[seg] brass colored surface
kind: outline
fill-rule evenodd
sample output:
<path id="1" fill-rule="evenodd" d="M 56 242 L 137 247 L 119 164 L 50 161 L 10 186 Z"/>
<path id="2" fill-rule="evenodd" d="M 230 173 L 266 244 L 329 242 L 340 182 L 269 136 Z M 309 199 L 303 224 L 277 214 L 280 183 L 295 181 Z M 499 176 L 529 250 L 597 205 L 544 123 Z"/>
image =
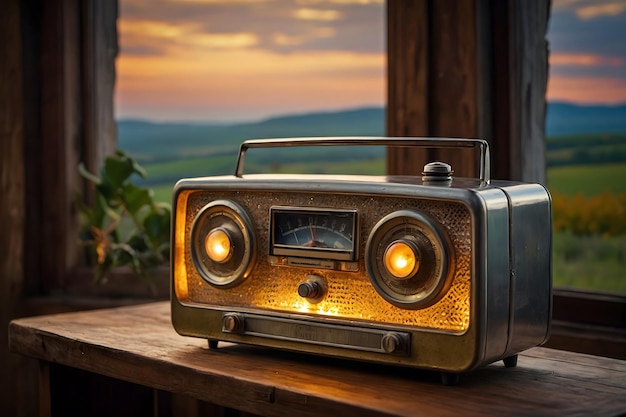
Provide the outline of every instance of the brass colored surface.
<path id="1" fill-rule="evenodd" d="M 230 200 L 241 206 L 251 218 L 253 233 L 258 252 L 257 260 L 248 279 L 235 287 L 226 289 L 216 288 L 206 283 L 196 271 L 187 242 L 184 246 L 185 273 L 176 275 L 180 282 L 174 284 L 181 303 L 234 308 L 234 307 L 253 308 L 275 312 L 296 313 L 378 322 L 383 324 L 402 325 L 461 333 L 469 327 L 470 305 L 471 216 L 466 206 L 460 203 L 421 199 L 359 195 L 265 192 L 256 190 L 246 191 L 184 191 L 179 194 L 179 201 L 187 201 L 185 216 L 179 211 L 177 220 L 184 216 L 186 220 L 181 243 L 189 241 L 191 225 L 202 208 L 213 200 Z M 352 272 L 301 267 L 269 265 L 269 225 L 268 208 L 277 205 L 322 208 L 357 208 L 359 218 L 359 254 L 364 254 L 366 240 L 376 222 L 389 213 L 409 208 L 423 213 L 438 223 L 452 243 L 455 262 L 454 276 L 448 293 L 432 306 L 417 310 L 407 310 L 391 305 L 376 292 L 368 278 L 362 257 L 358 261 L 358 272 Z M 315 305 L 298 296 L 297 286 L 311 274 L 322 276 L 328 284 L 327 296 Z M 178 290 L 187 287 L 187 294 Z"/>

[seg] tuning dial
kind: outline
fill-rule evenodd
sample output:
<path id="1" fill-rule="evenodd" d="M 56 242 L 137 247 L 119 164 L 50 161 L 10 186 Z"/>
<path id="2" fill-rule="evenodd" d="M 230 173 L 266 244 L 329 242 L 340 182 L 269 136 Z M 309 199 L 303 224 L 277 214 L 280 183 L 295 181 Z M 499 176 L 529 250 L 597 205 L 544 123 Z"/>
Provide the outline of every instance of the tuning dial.
<path id="1" fill-rule="evenodd" d="M 306 299 L 309 303 L 317 303 L 321 301 L 325 296 L 327 292 L 327 287 L 326 283 L 322 277 L 317 275 L 308 275 L 305 281 L 301 282 L 298 286 L 297 291 L 299 296 Z"/>
<path id="2" fill-rule="evenodd" d="M 307 298 L 317 298 L 320 292 L 320 287 L 317 283 L 313 281 L 313 282 L 306 281 L 299 284 L 298 289 L 298 293 L 300 297 Z"/>

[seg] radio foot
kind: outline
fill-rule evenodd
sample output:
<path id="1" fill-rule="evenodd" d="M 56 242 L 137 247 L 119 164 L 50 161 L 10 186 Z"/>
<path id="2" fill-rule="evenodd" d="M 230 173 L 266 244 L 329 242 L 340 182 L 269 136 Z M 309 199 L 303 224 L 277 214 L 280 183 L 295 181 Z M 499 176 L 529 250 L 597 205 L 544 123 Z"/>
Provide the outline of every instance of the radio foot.
<path id="1" fill-rule="evenodd" d="M 441 372 L 441 381 L 443 385 L 448 386 L 455 386 L 459 384 L 460 380 L 460 374 L 456 373 L 453 373 Z"/>
<path id="2" fill-rule="evenodd" d="M 208 345 L 209 349 L 217 349 L 219 341 L 217 340 L 208 340 Z"/>
<path id="3" fill-rule="evenodd" d="M 518 355 L 516 354 L 511 356 L 510 356 L 503 359 L 504 366 L 507 368 L 513 368 L 517 366 Z"/>

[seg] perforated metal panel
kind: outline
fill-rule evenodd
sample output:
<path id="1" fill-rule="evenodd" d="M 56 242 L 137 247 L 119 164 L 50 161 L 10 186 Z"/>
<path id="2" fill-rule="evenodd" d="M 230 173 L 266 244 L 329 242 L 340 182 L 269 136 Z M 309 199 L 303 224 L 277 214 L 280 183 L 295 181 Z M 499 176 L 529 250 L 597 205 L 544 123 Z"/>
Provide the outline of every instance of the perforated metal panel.
<path id="1" fill-rule="evenodd" d="M 187 198 L 184 234 L 184 257 L 186 275 L 176 278 L 187 281 L 175 287 L 186 287 L 186 294 L 179 294 L 182 303 L 224 307 L 239 307 L 289 313 L 301 313 L 310 316 L 333 316 L 347 319 L 395 325 L 403 325 L 461 333 L 468 329 L 470 312 L 471 262 L 471 216 L 465 205 L 455 202 L 401 197 L 340 194 L 322 194 L 295 192 L 237 191 L 209 190 L 183 192 L 178 198 Z M 440 224 L 452 243 L 456 269 L 450 289 L 439 301 L 429 307 L 417 310 L 407 310 L 391 305 L 376 292 L 368 278 L 363 261 L 366 241 L 373 226 L 385 215 L 401 209 L 411 209 L 420 211 Z M 269 208 L 276 205 L 324 208 L 357 209 L 359 233 L 358 272 L 353 272 L 270 265 L 269 258 Z M 244 208 L 251 218 L 258 252 L 256 265 L 247 279 L 241 284 L 233 288 L 225 289 L 215 288 L 202 279 L 196 270 L 190 254 L 189 238 L 193 221 L 202 207 L 216 199 L 232 200 Z M 319 303 L 313 305 L 297 294 L 297 285 L 312 273 L 322 276 L 328 284 L 328 295 Z"/>

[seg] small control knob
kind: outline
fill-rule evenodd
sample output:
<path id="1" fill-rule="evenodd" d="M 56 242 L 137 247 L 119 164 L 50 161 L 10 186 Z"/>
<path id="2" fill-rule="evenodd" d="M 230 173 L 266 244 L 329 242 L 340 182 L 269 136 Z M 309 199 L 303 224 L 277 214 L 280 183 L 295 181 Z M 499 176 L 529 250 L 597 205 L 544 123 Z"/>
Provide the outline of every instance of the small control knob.
<path id="1" fill-rule="evenodd" d="M 232 314 L 228 314 L 224 315 L 222 325 L 223 331 L 231 333 L 239 333 L 243 332 L 244 328 L 244 317 L 236 312 Z"/>
<path id="2" fill-rule="evenodd" d="M 434 181 L 449 181 L 452 179 L 453 171 L 451 165 L 446 163 L 437 161 L 438 162 L 432 162 L 425 165 L 422 172 L 422 180 L 427 182 Z"/>
<path id="3" fill-rule="evenodd" d="M 310 275 L 305 279 L 307 280 L 300 282 L 297 288 L 297 292 L 300 297 L 305 298 L 309 302 L 314 304 L 320 302 L 325 296 L 327 292 L 327 284 L 321 276 L 315 275 Z"/>
<path id="4" fill-rule="evenodd" d="M 381 346 L 383 350 L 387 353 L 392 353 L 397 352 L 404 349 L 402 338 L 396 333 L 390 332 L 383 335 L 381 341 Z"/>
<path id="5" fill-rule="evenodd" d="M 298 295 L 304 298 L 317 298 L 320 292 L 320 287 L 318 283 L 314 281 L 306 281 L 298 284 Z"/>

